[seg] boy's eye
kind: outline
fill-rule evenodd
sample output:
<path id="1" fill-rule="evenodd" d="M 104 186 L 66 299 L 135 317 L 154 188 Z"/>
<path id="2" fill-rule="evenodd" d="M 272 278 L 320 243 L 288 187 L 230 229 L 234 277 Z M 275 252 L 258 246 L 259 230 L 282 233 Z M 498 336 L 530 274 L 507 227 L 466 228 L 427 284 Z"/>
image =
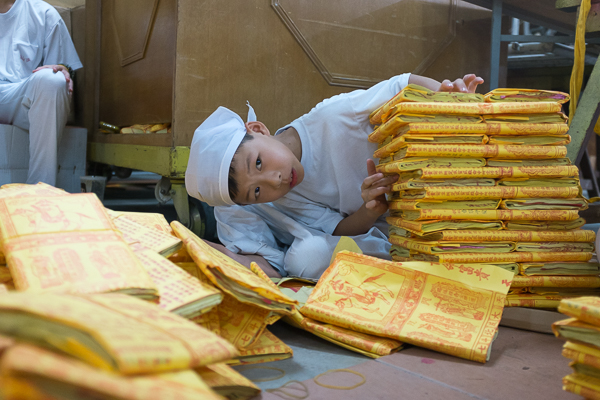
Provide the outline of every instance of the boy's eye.
<path id="1" fill-rule="evenodd" d="M 258 198 L 260 194 L 260 189 L 261 188 L 257 187 L 255 189 L 254 195 L 255 193 L 255 199 L 259 199 Z"/>
<path id="2" fill-rule="evenodd" d="M 259 156 L 256 161 L 256 165 L 257 169 L 259 169 L 260 171 L 262 164 L 262 162 Z"/>

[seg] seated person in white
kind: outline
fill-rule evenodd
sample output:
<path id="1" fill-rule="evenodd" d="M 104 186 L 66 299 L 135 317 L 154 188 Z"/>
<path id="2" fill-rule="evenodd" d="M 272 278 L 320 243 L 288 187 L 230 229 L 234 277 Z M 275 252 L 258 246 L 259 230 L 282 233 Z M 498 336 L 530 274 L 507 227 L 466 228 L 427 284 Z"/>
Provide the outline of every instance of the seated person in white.
<path id="1" fill-rule="evenodd" d="M 187 191 L 191 196 L 214 206 L 219 240 L 226 246 L 212 245 L 248 267 L 253 260 L 270 276 L 286 275 L 319 278 L 326 268 L 341 236 L 350 236 L 366 255 L 390 259 L 386 217 L 388 206 L 385 196 L 398 177 L 376 173 L 372 158 L 378 144 L 368 142 L 367 137 L 373 130 L 368 118 L 370 113 L 390 99 L 409 83 L 419 84 L 433 90 L 474 92 L 483 79 L 471 74 L 451 82 L 447 80 L 441 83 L 432 79 L 404 73 L 365 90 L 358 90 L 329 98 L 318 104 L 308 113 L 280 129 L 272 136 L 265 125 L 257 121 L 252 107 L 245 125 L 240 116 L 221 106 L 197 128 L 194 135 L 185 180 Z"/>
<path id="2" fill-rule="evenodd" d="M 73 89 L 72 71 L 82 67 L 66 26 L 57 11 L 49 4 L 41 0 L 0 0 L 0 81 L 0 124 L 14 125 L 29 132 L 29 150 L 30 158 L 27 182 L 32 184 L 40 182 L 55 185 L 58 165 L 57 154 L 57 147 L 67 121 Z"/>

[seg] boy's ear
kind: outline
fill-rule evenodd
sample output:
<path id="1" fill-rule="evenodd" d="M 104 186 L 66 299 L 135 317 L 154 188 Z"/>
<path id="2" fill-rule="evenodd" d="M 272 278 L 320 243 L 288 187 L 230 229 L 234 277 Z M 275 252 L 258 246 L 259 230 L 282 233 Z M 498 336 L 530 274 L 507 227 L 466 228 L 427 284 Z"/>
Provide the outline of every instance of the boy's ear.
<path id="1" fill-rule="evenodd" d="M 270 132 L 268 129 L 262 122 L 258 121 L 254 121 L 250 122 L 246 122 L 245 125 L 246 128 L 248 133 L 250 134 L 254 133 L 258 133 L 263 135 L 270 136 Z"/>

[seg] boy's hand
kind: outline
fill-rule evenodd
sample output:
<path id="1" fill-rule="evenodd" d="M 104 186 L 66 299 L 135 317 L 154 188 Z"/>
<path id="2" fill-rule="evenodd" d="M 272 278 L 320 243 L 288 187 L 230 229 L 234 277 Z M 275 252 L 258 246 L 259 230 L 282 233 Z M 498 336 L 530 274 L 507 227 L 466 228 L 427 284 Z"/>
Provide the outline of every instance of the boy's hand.
<path id="1" fill-rule="evenodd" d="M 62 72 L 65 77 L 67 83 L 69 95 L 73 93 L 73 82 L 67 68 L 65 66 L 61 65 L 44 65 L 46 66 L 41 66 L 32 71 L 34 73 L 39 71 L 43 69 L 52 69 L 54 73 L 61 72 Z"/>
<path id="2" fill-rule="evenodd" d="M 379 216 L 385 213 L 388 209 L 388 205 L 385 194 L 391 192 L 391 186 L 398 180 L 398 175 L 394 175 L 385 177 L 383 173 L 377 173 L 374 161 L 368 158 L 367 163 L 367 168 L 368 176 L 363 182 L 361 186 L 361 195 L 367 210 L 374 215 Z"/>
<path id="3" fill-rule="evenodd" d="M 447 79 L 443 81 L 438 91 L 447 92 L 457 92 L 474 93 L 478 85 L 484 82 L 483 78 L 479 77 L 474 74 L 468 74 L 461 79 L 459 78 L 452 82 Z"/>

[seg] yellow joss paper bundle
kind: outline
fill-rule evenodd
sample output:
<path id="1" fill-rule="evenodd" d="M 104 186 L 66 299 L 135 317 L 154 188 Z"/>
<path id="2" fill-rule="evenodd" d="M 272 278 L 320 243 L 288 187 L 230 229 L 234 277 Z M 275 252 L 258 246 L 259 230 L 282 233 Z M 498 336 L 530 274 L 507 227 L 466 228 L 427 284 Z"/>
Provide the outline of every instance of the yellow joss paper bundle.
<path id="1" fill-rule="evenodd" d="M 0 242 L 17 289 L 36 291 L 47 290 L 76 293 L 120 292 L 152 300 L 157 299 L 157 288 L 135 255 L 115 228 L 95 193 L 45 197 L 11 197 L 0 199 Z"/>
<path id="2" fill-rule="evenodd" d="M 77 398 L 91 398 L 101 400 L 121 399 L 126 400 L 155 399 L 172 399 L 191 400 L 195 399 L 216 400 L 222 399 L 203 382 L 195 372 L 189 370 L 145 376 L 126 377 L 93 368 L 77 360 L 72 359 L 32 346 L 20 344 L 9 349 L 0 362 L 0 378 L 3 384 L 0 388 L 0 395 L 6 399 L 54 399 L 65 398 L 66 393 L 75 393 Z"/>
<path id="3" fill-rule="evenodd" d="M 391 199 L 388 203 L 391 212 L 390 216 L 400 216 L 393 214 L 394 210 L 402 211 L 407 210 L 434 209 L 468 209 L 494 210 L 499 207 L 500 203 L 499 199 L 491 200 L 449 201 L 434 200 L 430 201 L 408 200 L 396 199 L 392 193 Z"/>
<path id="4" fill-rule="evenodd" d="M 571 221 L 579 218 L 578 210 L 503 210 L 473 210 L 423 209 L 419 210 L 405 211 L 402 212 L 402 217 L 407 220 L 413 221 L 430 220 L 477 220 L 481 221 L 494 220 L 526 220 L 549 221 Z"/>
<path id="5" fill-rule="evenodd" d="M 224 338 L 238 349 L 245 349 L 254 344 L 265 330 L 271 315 L 271 311 L 267 309 L 258 307 L 253 305 L 239 302 L 235 297 L 226 294 L 223 300 L 216 310 L 218 315 L 220 336 Z"/>
<path id="6" fill-rule="evenodd" d="M 399 135 L 393 138 L 389 135 L 379 146 L 380 148 L 389 145 L 391 148 L 384 150 L 388 153 L 392 153 L 404 143 L 428 143 L 451 144 L 486 144 L 489 142 L 489 138 L 485 135 L 481 134 L 425 134 L 421 135 L 411 134 L 407 134 L 403 135 Z"/>
<path id="7" fill-rule="evenodd" d="M 402 237 L 391 235 L 389 238 L 390 243 L 403 247 L 410 250 L 425 254 L 452 253 L 463 253 L 468 252 L 477 253 L 481 252 L 490 253 L 507 253 L 515 250 L 515 244 L 511 242 L 501 242 L 497 241 L 491 242 L 467 242 L 445 241 L 425 241 L 412 238 Z"/>
<path id="8" fill-rule="evenodd" d="M 136 212 L 121 212 L 109 211 L 109 214 L 114 221 L 124 219 L 153 230 L 159 231 L 169 235 L 174 236 L 174 233 L 168 222 L 163 214 L 156 213 Z"/>
<path id="9" fill-rule="evenodd" d="M 567 93 L 555 91 L 536 89 L 524 89 L 502 88 L 497 88 L 484 95 L 486 102 L 550 102 L 563 104 L 570 100 L 570 95 Z"/>
<path id="10" fill-rule="evenodd" d="M 576 242 L 518 242 L 515 247 L 515 251 L 536 252 L 552 251 L 579 252 L 594 252 L 594 243 Z"/>
<path id="11" fill-rule="evenodd" d="M 51 349 L 71 356 L 98 368 L 126 375 L 163 372 L 207 365 L 227 360 L 237 355 L 235 348 L 225 340 L 181 317 L 163 310 L 156 305 L 128 296 L 117 294 L 83 295 L 19 293 L 13 292 L 0 296 L 0 334 Z"/>
<path id="12" fill-rule="evenodd" d="M 378 124 L 388 119 L 391 109 L 397 104 L 405 102 L 417 102 L 421 103 L 428 102 L 459 103 L 481 103 L 485 101 L 484 95 L 474 93 L 450 92 L 436 92 L 416 84 L 410 84 L 405 87 L 394 97 L 370 114 L 369 119 L 372 124 Z"/>
<path id="13" fill-rule="evenodd" d="M 486 160 L 487 166 L 492 167 L 512 167 L 519 166 L 534 167 L 538 167 L 543 166 L 543 167 L 566 166 L 571 165 L 571 161 L 567 158 L 541 159 L 510 159 L 490 158 Z"/>
<path id="14" fill-rule="evenodd" d="M 528 276 L 539 275 L 587 275 L 596 276 L 600 275 L 600 264 L 596 262 L 546 262 L 544 263 L 519 263 L 519 269 L 520 275 Z"/>
<path id="15" fill-rule="evenodd" d="M 562 313 L 593 325 L 600 326 L 600 297 L 589 296 L 585 297 L 580 297 L 576 299 L 565 300 L 559 307 L 558 311 Z"/>
<path id="16" fill-rule="evenodd" d="M 600 277 L 596 276 L 516 276 L 512 283 L 511 288 L 532 287 L 546 287 L 569 288 L 600 288 Z M 565 308 L 563 306 L 563 311 L 559 310 L 559 311 L 564 312 Z M 551 262 L 555 260 L 547 260 Z"/>
<path id="17" fill-rule="evenodd" d="M 427 261 L 443 263 L 484 263 L 515 262 L 519 263 L 528 262 L 577 261 L 587 262 L 594 256 L 593 253 L 581 252 L 522 252 L 494 253 L 482 252 L 478 253 L 468 252 L 463 253 L 442 253 L 429 255 L 422 253 L 416 253 L 413 258 L 423 261 Z M 552 278 L 553 280 L 562 281 L 558 278 L 573 278 L 564 280 L 565 287 L 579 282 L 582 286 L 575 287 L 598 287 L 586 285 L 596 285 L 596 279 L 587 280 L 581 278 L 595 278 L 593 277 L 574 277 L 554 276 L 545 278 Z M 551 286 L 552 281 L 548 281 L 546 285 L 538 285 L 522 283 L 520 287 L 531 286 Z M 541 278 L 543 277 L 524 277 L 518 276 L 520 282 L 525 282 L 525 278 Z M 600 283 L 600 277 L 597 282 Z M 559 286 L 555 283 L 554 286 Z"/>
<path id="18" fill-rule="evenodd" d="M 468 220 L 464 221 L 454 221 L 450 220 L 440 221 L 410 221 L 397 217 L 387 217 L 386 220 L 389 224 L 406 230 L 418 236 L 423 236 L 428 234 L 450 230 L 500 230 L 503 226 L 502 221 L 472 221 Z"/>
<path id="19" fill-rule="evenodd" d="M 587 399 L 592 400 L 600 400 L 600 379 L 579 373 L 573 373 L 563 378 L 563 390 L 582 396 Z"/>
<path id="20" fill-rule="evenodd" d="M 430 157 L 412 157 L 402 158 L 394 160 L 393 157 L 389 157 L 380 159 L 380 162 L 377 166 L 377 171 L 386 174 L 395 174 L 429 167 L 446 168 L 455 167 L 474 168 L 486 166 L 486 160 L 483 158 L 474 158 Z"/>
<path id="21" fill-rule="evenodd" d="M 0 187 L 0 198 L 19 197 L 28 197 L 32 196 L 41 197 L 62 196 L 70 194 L 63 190 L 41 182 L 33 185 L 29 184 L 22 184 L 18 183 L 14 184 L 7 184 Z"/>
<path id="22" fill-rule="evenodd" d="M 572 187 L 532 187 L 496 186 L 494 187 L 428 187 L 420 189 L 406 190 L 400 193 L 401 199 L 415 200 L 420 199 L 445 200 L 465 200 L 496 199 L 549 198 L 575 198 L 580 196 L 580 188 L 576 186 Z M 396 185 L 392 185 L 392 190 L 395 190 Z"/>
<path id="23" fill-rule="evenodd" d="M 483 178 L 475 178 L 471 179 L 449 179 L 436 181 L 415 179 L 399 183 L 394 186 L 398 191 L 407 190 L 418 189 L 426 187 L 463 187 L 467 186 L 471 187 L 474 186 L 478 187 L 485 186 L 495 186 L 496 184 L 495 179 Z"/>
<path id="24" fill-rule="evenodd" d="M 512 178 L 550 178 L 577 177 L 579 173 L 577 166 L 567 165 L 565 166 L 553 166 L 531 167 L 524 166 L 502 167 L 461 168 L 424 168 L 399 174 L 398 182 L 403 182 L 412 179 L 432 180 L 449 179 L 460 179 L 487 178 L 491 179 Z"/>
<path id="25" fill-rule="evenodd" d="M 171 225 L 178 237 L 183 241 L 187 251 L 201 270 L 215 286 L 235 297 L 238 301 L 281 313 L 288 314 L 292 312 L 297 302 L 284 295 L 279 289 L 270 285 L 250 270 L 222 253 L 214 249 L 199 238 L 177 221 L 173 221 Z"/>
<path id="26" fill-rule="evenodd" d="M 558 321 L 552 324 L 552 329 L 556 337 L 561 339 L 580 343 L 598 348 L 600 347 L 600 327 L 596 326 L 575 318 L 570 318 Z M 565 299 L 561 301 L 571 300 L 573 299 Z"/>
<path id="27" fill-rule="evenodd" d="M 568 125 L 564 123 L 492 123 L 488 122 L 483 124 L 433 123 L 409 123 L 398 128 L 394 135 L 396 136 L 408 134 L 422 135 L 425 134 L 482 134 L 489 136 L 498 135 L 543 135 L 566 134 L 568 131 Z"/>
<path id="28" fill-rule="evenodd" d="M 506 178 L 497 180 L 497 185 L 502 186 L 516 186 L 539 187 L 547 186 L 558 187 L 568 187 L 579 186 L 580 184 L 579 178 L 572 177 L 574 178 Z"/>
<path id="29" fill-rule="evenodd" d="M 600 348 L 590 346 L 575 342 L 567 341 L 563 346 L 562 355 L 578 363 L 588 365 L 595 368 L 600 369 Z"/>
<path id="30" fill-rule="evenodd" d="M 530 136 L 493 136 L 489 137 L 488 142 L 490 144 L 517 145 L 542 145 L 551 146 L 566 145 L 571 142 L 571 136 L 566 134 L 561 135 L 557 134 L 558 135 Z"/>
<path id="31" fill-rule="evenodd" d="M 577 218 L 579 219 L 568 221 L 548 221 L 526 220 L 522 220 L 506 221 L 504 227 L 506 230 L 536 230 L 540 231 L 553 230 L 557 230 L 568 231 L 580 228 L 585 224 L 585 220 L 582 218 Z"/>
<path id="32" fill-rule="evenodd" d="M 194 370 L 208 386 L 216 393 L 228 399 L 247 399 L 255 397 L 260 393 L 260 389 L 256 385 L 233 369 L 226 364 L 220 363 L 198 368 Z"/>
<path id="33" fill-rule="evenodd" d="M 128 218 L 112 218 L 117 229 L 122 233 L 125 240 L 132 248 L 141 247 L 150 249 L 165 257 L 172 255 L 182 247 L 182 241 L 176 237 L 163 231 L 147 227 Z"/>
<path id="34" fill-rule="evenodd" d="M 514 113 L 510 114 L 491 114 L 482 116 L 486 124 L 487 123 L 525 123 L 529 124 L 544 123 L 567 123 L 567 116 L 561 112 L 555 113 L 533 114 L 518 114 Z"/>
<path id="35" fill-rule="evenodd" d="M 239 356 L 232 360 L 227 362 L 228 365 L 255 364 L 276 361 L 291 358 L 293 355 L 293 350 L 268 330 L 264 330 L 253 344 L 244 349 L 239 350 Z"/>
<path id="36" fill-rule="evenodd" d="M 574 242 L 594 242 L 596 237 L 595 232 L 590 230 L 575 230 L 563 232 L 561 231 L 510 231 L 502 230 L 498 231 L 478 230 L 457 230 L 453 231 L 444 231 L 428 235 L 423 239 L 436 240 L 459 241 L 474 241 L 478 242 L 499 241 L 524 242 L 551 242 L 555 241 Z"/>
<path id="37" fill-rule="evenodd" d="M 338 253 L 333 263 L 324 273 L 301 311 L 303 315 L 318 321 L 365 333 L 387 337 L 475 361 L 484 362 L 489 359 L 489 352 L 497 330 L 505 299 L 513 274 L 492 266 L 482 266 L 477 269 L 464 268 L 460 265 L 421 263 L 417 262 L 397 263 L 343 251 Z"/>
<path id="38" fill-rule="evenodd" d="M 368 141 L 375 143 L 380 143 L 389 136 L 396 136 L 402 127 L 412 123 L 428 123 L 443 124 L 447 123 L 452 124 L 479 124 L 484 122 L 483 116 L 478 115 L 434 114 L 396 114 L 388 120 L 377 127 L 368 137 Z"/>
<path id="39" fill-rule="evenodd" d="M 562 300 L 569 297 L 576 296 L 576 294 L 543 294 L 521 293 L 517 293 L 511 294 L 510 292 L 507 296 L 505 306 L 510 307 L 540 308 L 544 309 L 557 308 L 561 301 Z"/>
<path id="40" fill-rule="evenodd" d="M 543 159 L 562 158 L 566 156 L 566 147 L 562 146 L 544 146 L 522 145 L 482 145 L 460 144 L 455 145 L 443 144 L 405 144 L 396 151 L 395 157 L 401 158 L 408 157 L 440 157 L 463 158 L 492 158 L 515 159 Z M 375 157 L 380 158 L 389 155 L 379 149 L 374 154 Z"/>
<path id="41" fill-rule="evenodd" d="M 320 322 L 304 316 L 300 312 L 296 311 L 293 315 L 284 317 L 284 321 L 295 327 L 302 329 L 339 346 L 371 358 L 377 358 L 391 354 L 403 348 L 403 342 L 385 337 L 359 332 L 353 329 L 344 328 L 334 325 Z"/>
<path id="42" fill-rule="evenodd" d="M 557 113 L 561 112 L 562 108 L 560 104 L 552 102 L 530 102 L 474 103 L 443 103 L 439 102 L 433 103 L 405 102 L 398 104 L 391 108 L 390 112 L 391 118 L 397 114 L 457 114 L 461 115 L 494 114 L 538 114 Z"/>
<path id="43" fill-rule="evenodd" d="M 588 201 L 582 197 L 578 198 L 564 199 L 540 198 L 532 199 L 512 199 L 502 200 L 499 208 L 511 210 L 584 210 L 588 208 Z"/>
<path id="44" fill-rule="evenodd" d="M 189 319 L 206 312 L 222 302 L 223 296 L 222 292 L 212 286 L 206 284 L 201 281 L 173 263 L 152 250 L 146 249 L 138 249 L 135 253 L 157 287 L 160 295 L 159 307 Z"/>

